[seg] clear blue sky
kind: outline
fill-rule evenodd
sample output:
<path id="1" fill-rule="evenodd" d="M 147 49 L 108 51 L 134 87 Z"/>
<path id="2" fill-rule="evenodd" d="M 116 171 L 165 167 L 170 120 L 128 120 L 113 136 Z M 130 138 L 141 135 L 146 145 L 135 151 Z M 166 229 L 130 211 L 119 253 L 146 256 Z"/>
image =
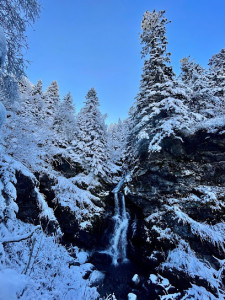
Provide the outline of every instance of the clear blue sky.
<path id="1" fill-rule="evenodd" d="M 53 79 L 59 82 L 61 96 L 71 90 L 77 110 L 81 108 L 87 92 L 91 87 L 95 87 L 99 97 L 102 112 L 108 114 L 107 122 L 113 122 L 120 118 L 126 118 L 129 107 L 131 106 L 138 91 L 143 60 L 140 57 L 139 31 L 143 13 L 147 10 L 160 9 L 165 9 L 167 18 L 173 22 L 168 25 L 168 50 L 172 52 L 172 62 L 175 72 L 179 73 L 179 62 L 182 57 L 189 55 L 202 65 L 206 67 L 210 57 L 225 47 L 225 0 L 83 0 L 42 0 L 42 10 L 40 18 L 33 28 L 28 30 L 28 36 L 30 48 L 25 56 L 32 62 L 27 71 L 29 79 L 34 83 L 39 79 L 43 80 L 45 89 Z"/>

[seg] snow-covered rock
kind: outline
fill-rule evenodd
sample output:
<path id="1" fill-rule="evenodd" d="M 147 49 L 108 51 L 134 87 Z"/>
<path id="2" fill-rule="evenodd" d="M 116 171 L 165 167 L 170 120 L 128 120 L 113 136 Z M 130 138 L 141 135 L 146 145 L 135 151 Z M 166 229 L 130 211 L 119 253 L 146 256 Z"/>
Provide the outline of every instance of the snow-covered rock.
<path id="1" fill-rule="evenodd" d="M 80 252 L 76 255 L 77 257 L 78 262 L 81 264 L 85 264 L 87 261 L 89 256 L 87 252 L 82 251 Z"/>
<path id="2" fill-rule="evenodd" d="M 102 272 L 95 270 L 91 273 L 91 274 L 89 279 L 91 284 L 91 285 L 95 285 L 100 283 L 104 280 L 105 276 Z"/>
<path id="3" fill-rule="evenodd" d="M 135 274 L 132 279 L 132 282 L 136 285 L 138 285 L 140 282 L 140 278 L 138 274 Z"/>
<path id="4" fill-rule="evenodd" d="M 152 284 L 158 284 L 159 282 L 159 278 L 154 274 L 150 274 L 149 279 Z"/>
<path id="5" fill-rule="evenodd" d="M 137 300 L 137 296 L 133 293 L 129 293 L 128 296 L 128 300 Z"/>

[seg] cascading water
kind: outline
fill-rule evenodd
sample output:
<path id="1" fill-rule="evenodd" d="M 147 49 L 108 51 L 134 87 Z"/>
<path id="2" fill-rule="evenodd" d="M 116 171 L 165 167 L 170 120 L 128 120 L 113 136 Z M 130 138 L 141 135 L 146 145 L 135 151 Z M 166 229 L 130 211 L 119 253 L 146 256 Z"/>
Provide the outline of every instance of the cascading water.
<path id="1" fill-rule="evenodd" d="M 118 184 L 113 191 L 114 195 L 115 207 L 114 215 L 113 218 L 115 222 L 114 227 L 112 238 L 110 242 L 110 246 L 108 250 L 105 252 L 112 256 L 112 263 L 117 266 L 119 262 L 124 262 L 128 261 L 127 258 L 127 232 L 129 221 L 129 214 L 126 212 L 125 197 L 123 193 L 120 190 L 125 180 L 125 176 Z"/>

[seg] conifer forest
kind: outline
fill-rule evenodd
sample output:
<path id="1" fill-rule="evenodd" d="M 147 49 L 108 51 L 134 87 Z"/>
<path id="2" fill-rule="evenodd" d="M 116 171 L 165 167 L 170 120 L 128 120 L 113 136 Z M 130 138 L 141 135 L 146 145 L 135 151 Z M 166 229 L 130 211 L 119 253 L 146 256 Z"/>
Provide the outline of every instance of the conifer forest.
<path id="1" fill-rule="evenodd" d="M 104 100 L 99 97 L 97 88 L 93 87 L 87 90 L 82 108 L 78 111 L 71 92 L 62 97 L 59 91 L 59 84 L 55 79 L 45 90 L 43 81 L 31 82 L 26 73 L 26 56 L 23 50 L 29 46 L 25 30 L 43 15 L 39 0 L 0 0 L 0 222 L 0 300 L 156 300 L 225 300 L 225 47 L 208 59 L 208 67 L 204 68 L 191 57 L 184 57 L 180 62 L 180 73 L 175 74 L 168 48 L 169 39 L 167 33 L 170 21 L 165 10 L 148 10 L 143 14 L 140 26 L 140 38 L 142 65 L 139 90 L 128 113 L 128 118 L 108 125 L 100 105 Z"/>

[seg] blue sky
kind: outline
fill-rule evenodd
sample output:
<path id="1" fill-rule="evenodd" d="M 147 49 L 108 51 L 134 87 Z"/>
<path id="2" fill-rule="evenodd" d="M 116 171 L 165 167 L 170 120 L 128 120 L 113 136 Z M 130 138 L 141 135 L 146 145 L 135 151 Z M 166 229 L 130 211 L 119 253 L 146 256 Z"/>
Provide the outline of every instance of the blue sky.
<path id="1" fill-rule="evenodd" d="M 172 62 L 175 72 L 179 73 L 179 62 L 182 57 L 189 55 L 206 68 L 210 57 L 225 47 L 225 0 L 111 0 L 42 0 L 42 7 L 41 17 L 27 33 L 30 48 L 26 54 L 31 63 L 27 70 L 28 77 L 33 83 L 42 78 L 45 89 L 53 79 L 58 81 L 60 88 L 60 92 L 62 96 L 70 90 L 73 96 L 77 111 L 81 108 L 87 92 L 91 87 L 95 87 L 99 97 L 102 112 L 108 114 L 107 122 L 116 122 L 119 117 L 123 119 L 127 117 L 127 113 L 138 91 L 142 66 L 143 62 L 140 56 L 139 32 L 143 13 L 147 10 L 166 10 L 166 17 L 173 22 L 168 25 L 167 35 L 169 44 L 168 49 L 172 54 Z"/>

